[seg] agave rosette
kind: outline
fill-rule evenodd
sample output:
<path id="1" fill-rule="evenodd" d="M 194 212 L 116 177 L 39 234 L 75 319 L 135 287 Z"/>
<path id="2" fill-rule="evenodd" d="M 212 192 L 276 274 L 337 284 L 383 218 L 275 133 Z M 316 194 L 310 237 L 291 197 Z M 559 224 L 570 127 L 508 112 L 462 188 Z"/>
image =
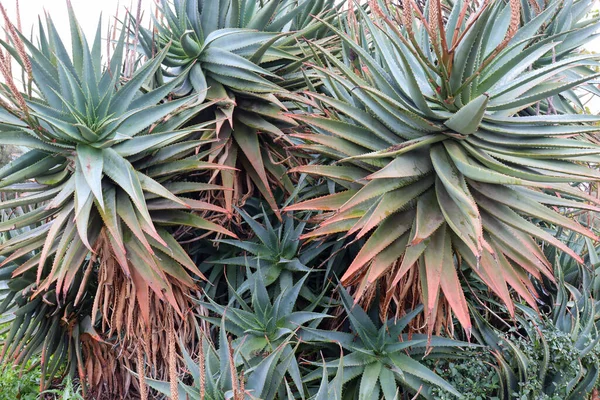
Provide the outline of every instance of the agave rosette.
<path id="1" fill-rule="evenodd" d="M 535 40 L 539 41 L 562 32 L 561 41 L 548 53 L 535 61 L 535 67 L 544 67 L 572 56 L 574 51 L 576 51 L 591 40 L 598 37 L 598 30 L 600 26 L 600 15 L 593 13 L 594 3 L 584 0 L 575 0 L 566 3 L 546 25 Z M 576 90 L 572 89 L 559 93 L 540 103 L 540 108 L 542 112 L 580 113 L 585 111 L 585 99 L 590 97 L 586 94 L 594 96 L 600 95 L 600 90 L 593 80 L 580 86 Z M 594 74 L 599 63 L 591 60 L 589 65 L 581 65 L 576 68 L 566 69 L 560 72 L 568 79 L 577 79 Z M 541 10 L 536 2 L 523 2 L 522 19 L 528 22 L 537 16 Z"/>
<path id="2" fill-rule="evenodd" d="M 354 304 L 352 297 L 344 288 L 340 288 L 341 301 L 350 325 L 350 332 L 333 331 L 303 327 L 299 334 L 302 341 L 325 344 L 334 343 L 344 349 L 339 359 L 329 360 L 323 363 L 322 369 L 316 369 L 305 376 L 304 381 L 309 382 L 317 379 L 322 375 L 332 375 L 340 365 L 344 364 L 344 374 L 340 377 L 344 386 L 344 393 L 360 400 L 373 399 L 395 400 L 399 394 L 416 393 L 426 399 L 435 399 L 431 392 L 434 387 L 439 387 L 459 398 L 461 394 L 449 383 L 420 362 L 426 356 L 436 359 L 451 359 L 461 354 L 458 348 L 474 347 L 475 345 L 438 336 L 428 336 L 424 334 L 410 334 L 405 332 L 411 321 L 422 312 L 423 307 L 419 305 L 409 313 L 399 319 L 393 318 L 382 323 L 377 321 L 358 305 Z"/>
<path id="3" fill-rule="evenodd" d="M 304 77 L 298 71 L 305 56 L 306 46 L 299 46 L 297 40 L 300 35 L 321 40 L 325 26 L 311 17 L 332 9 L 334 2 L 330 0 L 310 1 L 271 0 L 266 2 L 225 0 L 221 1 L 178 0 L 171 3 L 161 0 L 159 9 L 163 20 L 154 22 L 155 33 L 139 25 L 141 46 L 148 56 L 168 47 L 159 81 L 176 79 L 181 83 L 172 90 L 179 97 L 195 92 L 200 98 L 218 102 L 214 111 L 219 122 L 217 126 L 220 140 L 213 144 L 209 159 L 244 171 L 272 208 L 279 213 L 272 187 L 281 188 L 291 193 L 294 187 L 286 172 L 285 165 L 289 155 L 285 147 L 291 143 L 283 131 L 297 125 L 295 121 L 285 115 L 288 110 L 282 101 L 293 96 L 287 89 L 299 84 L 304 85 Z M 224 186 L 232 190 L 223 193 L 225 207 L 230 213 L 242 194 L 244 180 L 229 171 L 221 171 L 221 180 Z"/>
<path id="4" fill-rule="evenodd" d="M 251 241 L 221 239 L 218 243 L 224 243 L 238 249 L 234 256 L 207 260 L 204 265 L 215 265 L 249 267 L 255 270 L 260 269 L 264 281 L 267 286 L 278 282 L 280 288 L 284 288 L 292 285 L 294 281 L 294 275 L 305 274 L 311 271 L 310 265 L 314 265 L 319 256 L 331 247 L 331 244 L 313 243 L 305 248 L 300 249 L 302 242 L 300 238 L 306 226 L 306 222 L 295 223 L 293 216 L 288 213 L 282 216 L 284 222 L 273 225 L 263 209 L 262 218 L 264 225 L 243 210 L 239 210 L 240 215 L 256 237 Z"/>
<path id="5" fill-rule="evenodd" d="M 450 9 L 442 8 L 439 1 L 431 1 L 426 18 L 408 4 L 396 23 L 391 11 L 375 7 L 373 20 L 359 13 L 364 34 L 353 36 L 329 26 L 343 41 L 345 52 L 342 61 L 315 44 L 314 48 L 326 55 L 330 68 L 316 65 L 313 72 L 322 77 L 321 93 L 308 93 L 321 106 L 314 115 L 293 115 L 296 120 L 312 127 L 312 132 L 295 135 L 307 141 L 302 147 L 334 161 L 329 165 L 300 166 L 293 171 L 326 177 L 337 183 L 337 193 L 292 204 L 287 210 L 326 210 L 319 227 L 303 236 L 315 238 L 345 231 L 367 241 L 342 278 L 344 284 L 357 284 L 357 299 L 381 277 L 389 277 L 388 295 L 392 296 L 398 284 L 408 271 L 417 269 L 430 331 L 433 327 L 443 298 L 467 332 L 472 326 L 459 275 L 460 266 L 470 267 L 493 292 L 514 312 L 510 287 L 535 308 L 534 290 L 528 276 L 552 278 L 552 269 L 536 240 L 546 242 L 579 259 L 569 248 L 536 223 L 556 225 L 596 240 L 596 235 L 563 213 L 575 209 L 597 210 L 594 199 L 576 186 L 581 183 L 600 179 L 600 173 L 588 164 L 599 162 L 600 147 L 584 139 L 583 135 L 598 131 L 598 116 L 565 113 L 545 114 L 539 105 L 595 78 L 599 74 L 576 76 L 566 73 L 596 64 L 597 56 L 572 52 L 545 66 L 536 64 L 565 42 L 563 30 L 539 40 L 535 33 L 560 15 L 562 2 L 554 1 L 528 22 L 522 25 L 519 1 L 483 3 L 480 7 L 469 8 L 470 2 L 458 1 Z"/>
<path id="6" fill-rule="evenodd" d="M 194 91 L 204 97 L 213 86 L 224 87 L 242 94 L 262 95 L 266 100 L 273 101 L 271 94 L 285 91 L 274 80 L 282 80 L 282 74 L 289 72 L 290 62 L 296 62 L 296 69 L 301 65 L 296 61 L 303 55 L 302 48 L 295 44 L 295 39 L 301 35 L 313 38 L 322 37 L 324 28 L 320 22 L 313 19 L 313 15 L 322 15 L 325 11 L 333 9 L 333 2 L 329 0 L 309 1 L 272 0 L 261 3 L 249 0 L 235 1 L 176 0 L 171 4 L 166 0 L 161 0 L 159 8 L 163 21 L 155 20 L 156 34 L 140 25 L 139 39 L 145 53 L 150 56 L 168 46 L 168 51 L 163 61 L 163 79 L 168 80 L 184 75 L 184 79 L 174 91 L 175 95 L 185 95 Z"/>
<path id="7" fill-rule="evenodd" d="M 195 153 L 198 147 L 212 140 L 214 133 L 214 121 L 180 128 L 205 107 L 194 96 L 164 103 L 163 98 L 179 83 L 175 81 L 148 92 L 142 87 L 158 69 L 168 49 L 139 67 L 125 82 L 122 78 L 125 35 L 120 36 L 107 67 L 102 69 L 100 27 L 90 49 L 70 9 L 73 56 L 69 56 L 51 20 L 47 20 L 47 33 L 40 24 L 40 49 L 22 37 L 12 37 L 16 44 L 20 39 L 30 52 L 30 57 L 17 59 L 25 66 L 31 64 L 33 95 L 5 93 L 7 98 L 16 98 L 14 105 L 0 111 L 0 141 L 32 149 L 0 170 L 0 189 L 15 196 L 0 204 L 2 210 L 21 210 L 0 224 L 1 232 L 30 227 L 2 244 L 0 253 L 8 256 L 1 265 L 36 250 L 35 256 L 24 262 L 13 272 L 14 276 L 37 269 L 37 292 L 41 293 L 53 285 L 58 299 L 65 297 L 82 266 L 97 249 L 103 237 L 110 242 L 111 252 L 127 276 L 134 280 L 139 303 L 148 311 L 147 304 L 142 304 L 150 289 L 176 307 L 171 284 L 176 282 L 184 287 L 194 287 L 193 277 L 203 276 L 168 229 L 170 225 L 187 226 L 236 237 L 233 233 L 195 213 L 225 213 L 224 209 L 182 195 L 220 187 L 183 180 L 194 174 L 225 167 L 202 161 L 203 155 Z"/>

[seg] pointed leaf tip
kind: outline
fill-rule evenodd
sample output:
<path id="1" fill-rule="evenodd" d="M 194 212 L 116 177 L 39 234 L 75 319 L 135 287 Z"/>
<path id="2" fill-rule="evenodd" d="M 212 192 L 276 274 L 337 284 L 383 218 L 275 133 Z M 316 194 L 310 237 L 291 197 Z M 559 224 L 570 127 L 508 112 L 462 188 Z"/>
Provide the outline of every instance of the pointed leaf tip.
<path id="1" fill-rule="evenodd" d="M 443 124 L 454 131 L 464 135 L 469 135 L 474 133 L 477 131 L 485 113 L 489 98 L 489 94 L 484 93 L 471 101 L 459 110 Z"/>
<path id="2" fill-rule="evenodd" d="M 90 146 L 79 144 L 77 147 L 77 155 L 83 176 L 91 190 L 99 205 L 103 208 L 104 204 L 102 192 L 102 177 L 104 160 L 102 150 L 96 149 Z"/>

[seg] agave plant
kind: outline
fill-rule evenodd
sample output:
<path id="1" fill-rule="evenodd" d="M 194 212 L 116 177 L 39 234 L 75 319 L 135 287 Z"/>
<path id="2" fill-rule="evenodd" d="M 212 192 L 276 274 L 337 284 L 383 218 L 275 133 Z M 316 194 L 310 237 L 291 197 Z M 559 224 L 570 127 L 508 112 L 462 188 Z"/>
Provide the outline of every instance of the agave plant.
<path id="1" fill-rule="evenodd" d="M 282 289 L 293 285 L 294 275 L 309 273 L 315 260 L 326 250 L 331 247 L 331 243 L 320 245 L 313 243 L 303 248 L 300 238 L 306 226 L 305 222 L 295 223 L 293 215 L 289 212 L 283 216 L 283 222 L 276 221 L 273 225 L 264 209 L 262 215 L 264 226 L 242 209 L 237 211 L 250 228 L 255 237 L 254 241 L 248 241 L 221 239 L 219 243 L 227 244 L 244 251 L 244 255 L 238 253 L 233 257 L 218 258 L 205 263 L 212 266 L 219 265 L 249 267 L 255 271 L 260 270 L 264 281 L 267 286 L 277 282 Z"/>
<path id="2" fill-rule="evenodd" d="M 458 347 L 470 347 L 475 345 L 435 336 L 430 337 L 420 334 L 409 335 L 403 331 L 412 319 L 424 309 L 420 305 L 400 319 L 391 319 L 378 326 L 366 312 L 353 302 L 352 298 L 344 288 L 340 287 L 341 300 L 351 326 L 351 332 L 329 331 L 310 328 L 302 328 L 301 340 L 314 342 L 335 343 L 348 353 L 343 355 L 343 359 L 331 360 L 322 367 L 306 375 L 305 380 L 309 382 L 326 373 L 332 375 L 343 362 L 344 368 L 343 376 L 335 379 L 341 379 L 344 385 L 342 399 L 378 399 L 393 400 L 403 393 L 418 393 L 426 399 L 432 399 L 431 392 L 433 387 L 440 387 L 460 398 L 461 394 L 454 389 L 451 385 L 428 368 L 419 361 L 425 355 L 427 347 L 432 345 L 429 357 L 452 357 L 452 353 L 459 353 Z"/>
<path id="3" fill-rule="evenodd" d="M 208 302 L 204 302 L 203 306 L 217 315 L 217 317 L 202 317 L 218 327 L 221 320 L 222 328 L 237 338 L 231 343 L 237 355 L 234 359 L 236 366 L 246 363 L 251 367 L 257 364 L 267 355 L 282 347 L 282 356 L 290 359 L 287 363 L 287 372 L 301 395 L 304 393 L 300 370 L 291 341 L 295 334 L 302 326 L 307 325 L 315 327 L 325 318 L 330 317 L 325 313 L 313 312 L 320 302 L 318 298 L 300 311 L 295 311 L 299 295 L 304 286 L 308 274 L 292 286 L 285 286 L 281 293 L 271 300 L 259 266 L 258 272 L 254 273 L 248 270 L 247 279 L 244 284 L 249 287 L 251 297 L 249 303 L 242 297 L 243 288 L 234 291 L 229 306 L 223 306 L 208 298 Z"/>
<path id="4" fill-rule="evenodd" d="M 103 247 L 102 257 L 115 258 L 127 277 L 135 282 L 136 296 L 145 320 L 149 320 L 149 307 L 146 300 L 149 289 L 178 309 L 172 290 L 173 283 L 190 288 L 195 284 L 192 277 L 203 276 L 167 228 L 172 225 L 193 227 L 235 237 L 231 232 L 197 214 L 209 212 L 225 213 L 224 209 L 181 195 L 216 188 L 186 180 L 193 174 L 226 167 L 202 161 L 202 154 L 195 154 L 196 148 L 210 141 L 214 132 L 214 122 L 181 126 L 206 107 L 194 96 L 164 103 L 165 96 L 181 81 L 175 81 L 150 91 L 144 90 L 144 84 L 160 67 L 168 48 L 138 68 L 125 82 L 121 73 L 124 56 L 125 33 L 121 34 L 106 68 L 100 65 L 101 53 L 100 23 L 91 49 L 69 7 L 73 52 L 69 55 L 51 20 L 47 20 L 47 33 L 40 24 L 40 49 L 17 33 L 12 38 L 16 48 L 25 45 L 31 54 L 18 57 L 25 70 L 31 67 L 33 94 L 29 95 L 6 90 L 6 97 L 14 100 L 14 105 L 0 111 L 0 137 L 3 142 L 26 146 L 32 149 L 0 170 L 0 187 L 2 191 L 15 194 L 15 198 L 1 203 L 2 210 L 22 210 L 0 224 L 0 231 L 11 231 L 24 227 L 33 228 L 1 244 L 0 253 L 10 255 L 3 264 L 36 250 L 36 254 L 13 271 L 13 277 L 36 270 L 36 294 L 44 294 L 54 283 L 57 301 L 62 301 L 71 287 L 79 283 L 74 279 L 88 259 L 92 264 Z M 15 54 L 19 53 L 5 44 Z"/>
<path id="5" fill-rule="evenodd" d="M 324 26 L 312 17 L 333 10 L 334 0 L 311 1 L 270 0 L 262 3 L 254 0 L 235 1 L 177 0 L 171 6 L 167 0 L 161 0 L 159 9 L 163 19 L 153 24 L 157 34 L 139 25 L 140 43 L 146 54 L 153 57 L 157 51 L 167 51 L 163 61 L 163 73 L 158 75 L 159 82 L 176 80 L 179 84 L 172 90 L 177 97 L 195 92 L 201 100 L 207 98 L 217 103 L 215 112 L 218 122 L 219 141 L 213 143 L 209 159 L 230 166 L 240 166 L 277 214 L 279 210 L 273 193 L 273 187 L 280 187 L 290 193 L 295 189 L 286 174 L 285 162 L 291 156 L 283 146 L 291 143 L 282 130 L 296 126 L 295 121 L 284 114 L 289 110 L 279 99 L 296 98 L 286 88 L 305 82 L 302 75 L 296 72 L 302 65 L 306 50 L 297 44 L 300 37 L 320 38 L 323 34 Z M 229 171 L 221 171 L 223 186 L 232 189 L 223 193 L 225 207 L 231 212 L 242 196 L 242 181 Z"/>
<path id="6" fill-rule="evenodd" d="M 468 1 L 455 1 L 452 7 L 442 7 L 439 0 L 432 0 L 425 17 L 408 2 L 402 13 L 372 4 L 373 21 L 358 9 L 362 32 L 349 25 L 343 32 L 330 25 L 343 42 L 345 51 L 341 60 L 316 43 L 313 49 L 326 57 L 330 68 L 316 64 L 313 71 L 322 78 L 321 93 L 308 93 L 320 106 L 313 115 L 297 114 L 292 117 L 310 127 L 313 132 L 294 135 L 308 142 L 300 147 L 320 154 L 332 164 L 299 166 L 293 171 L 326 177 L 336 182 L 336 193 L 291 205 L 287 210 L 326 210 L 319 227 L 303 236 L 316 238 L 341 231 L 367 241 L 342 278 L 343 284 L 358 284 L 357 299 L 382 277 L 387 277 L 384 289 L 392 299 L 409 270 L 418 273 L 430 333 L 443 304 L 447 304 L 468 333 L 472 326 L 457 267 L 463 262 L 514 312 L 509 286 L 534 308 L 533 287 L 528 277 L 553 279 L 551 266 L 535 240 L 546 242 L 582 261 L 575 253 L 536 223 L 552 224 L 596 240 L 596 235 L 559 211 L 577 209 L 598 210 L 596 200 L 577 187 L 578 183 L 599 180 L 598 171 L 587 164 L 597 162 L 600 148 L 582 136 L 597 131 L 598 116 L 572 113 L 544 114 L 550 97 L 559 96 L 599 75 L 576 76 L 568 72 L 596 64 L 597 55 L 566 54 L 549 65 L 542 64 L 557 46 L 564 45 L 571 32 L 560 30 L 540 40 L 535 33 L 562 15 L 561 2 L 551 1 L 536 17 L 521 25 L 521 2 L 484 2 L 473 8 Z"/>
<path id="7" fill-rule="evenodd" d="M 293 358 L 293 353 L 284 356 L 283 351 L 287 343 L 283 344 L 253 367 L 240 370 L 234 360 L 239 350 L 234 349 L 227 336 L 225 328 L 222 324 L 218 334 L 218 350 L 213 344 L 208 337 L 203 335 L 197 363 L 182 345 L 181 347 L 188 371 L 193 379 L 193 385 L 186 384 L 180 379 L 175 387 L 169 382 L 145 378 L 146 383 L 152 388 L 170 398 L 174 397 L 173 391 L 177 390 L 178 398 L 194 400 L 220 400 L 233 399 L 237 400 L 264 399 L 274 399 L 284 381 L 284 374 Z M 290 400 L 295 397 L 286 397 Z"/>

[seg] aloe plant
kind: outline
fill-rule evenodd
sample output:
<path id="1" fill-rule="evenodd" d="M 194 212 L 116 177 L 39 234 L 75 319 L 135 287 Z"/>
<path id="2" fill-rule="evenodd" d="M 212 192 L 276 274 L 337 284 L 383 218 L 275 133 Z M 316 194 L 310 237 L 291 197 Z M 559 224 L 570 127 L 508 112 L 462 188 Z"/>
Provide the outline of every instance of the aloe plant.
<path id="1" fill-rule="evenodd" d="M 199 362 L 194 361 L 191 355 L 185 350 L 185 346 L 181 346 L 187 368 L 193 379 L 192 385 L 179 381 L 177 386 L 178 396 L 182 399 L 187 398 L 193 400 L 221 400 L 230 399 L 243 400 L 256 398 L 273 399 L 266 394 L 278 387 L 283 377 L 280 368 L 285 366 L 291 358 L 282 355 L 282 347 L 277 349 L 253 368 L 242 372 L 234 364 L 235 351 L 228 340 L 226 330 L 222 327 L 218 333 L 218 350 L 207 336 L 201 336 L 202 344 L 200 349 Z M 173 396 L 170 383 L 149 378 L 145 378 L 145 382 L 152 388 L 169 397 Z"/>
<path id="2" fill-rule="evenodd" d="M 246 175 L 275 212 L 280 213 L 273 190 L 280 188 L 290 193 L 295 189 L 286 173 L 287 160 L 292 156 L 286 149 L 292 142 L 284 132 L 298 124 L 286 115 L 291 104 L 283 102 L 289 99 L 300 99 L 288 90 L 299 84 L 304 87 L 304 78 L 299 71 L 307 51 L 306 45 L 299 45 L 301 38 L 314 38 L 325 44 L 326 39 L 320 39 L 328 29 L 312 16 L 324 17 L 334 11 L 334 0 L 309 1 L 271 0 L 265 2 L 225 0 L 221 1 L 177 0 L 172 5 L 165 0 L 161 0 L 159 9 L 163 18 L 154 22 L 155 33 L 139 25 L 140 43 L 146 54 L 151 57 L 158 51 L 165 50 L 162 73 L 157 75 L 159 83 L 175 80 L 180 83 L 172 89 L 176 97 L 194 92 L 201 100 L 206 99 L 216 102 L 215 113 L 217 120 L 218 141 L 212 144 L 209 159 L 231 167 L 239 167 L 243 173 L 241 178 L 229 171 L 220 171 L 222 184 L 230 190 L 224 192 L 222 200 L 226 209 L 232 212 L 243 196 Z"/>
<path id="3" fill-rule="evenodd" d="M 270 94 L 282 92 L 282 88 L 265 78 L 276 79 L 280 77 L 271 71 L 286 67 L 302 55 L 301 49 L 293 45 L 293 40 L 284 37 L 291 35 L 318 38 L 328 29 L 312 17 L 333 11 L 334 2 L 329 0 L 311 1 L 269 0 L 262 3 L 250 0 L 234 1 L 228 0 L 213 2 L 202 0 L 177 0 L 172 3 L 161 0 L 159 10 L 162 15 L 161 20 L 155 20 L 156 34 L 140 25 L 140 42 L 148 57 L 164 48 L 169 48 L 164 60 L 164 80 L 170 80 L 184 75 L 184 79 L 174 91 L 175 95 L 185 95 L 195 91 L 203 98 L 212 90 L 227 88 L 242 94 L 251 94 L 268 99 L 275 99 Z"/>
<path id="4" fill-rule="evenodd" d="M 5 284 L 0 303 L 0 313 L 3 322 L 10 323 L 3 340 L 0 355 L 0 363 L 5 366 L 20 366 L 20 372 L 31 362 L 39 362 L 40 368 L 39 386 L 41 390 L 48 388 L 54 378 L 75 371 L 77 367 L 83 368 L 80 345 L 80 334 L 91 334 L 97 337 L 89 317 L 81 317 L 91 309 L 93 300 L 89 298 L 82 298 L 77 291 L 70 290 L 61 302 L 56 301 L 54 290 L 50 290 L 43 296 L 32 297 L 36 284 L 35 272 L 31 271 L 11 279 L 11 274 L 20 266 L 14 262 L 8 262 L 0 271 L 0 284 Z M 1 262 L 6 262 L 6 257 L 0 257 Z M 76 277 L 81 280 L 81 273 Z"/>
<path id="5" fill-rule="evenodd" d="M 71 28 L 72 56 L 68 54 L 51 19 L 47 19 L 47 31 L 40 25 L 40 41 L 42 45 L 39 49 L 21 35 L 12 38 L 25 44 L 30 54 L 19 62 L 31 64 L 33 94 L 6 93 L 7 97 L 22 98 L 0 113 L 0 135 L 2 142 L 28 146 L 30 150 L 0 170 L 0 187 L 4 192 L 17 194 L 15 198 L 0 203 L 2 210 L 22 210 L 0 224 L 1 232 L 27 227 L 32 229 L 1 244 L 0 254 L 9 254 L 11 260 L 37 249 L 38 253 L 12 273 L 16 276 L 31 271 L 36 271 L 37 294 L 44 294 L 54 283 L 57 300 L 63 298 L 71 286 L 78 283 L 73 279 L 91 254 L 97 254 L 102 245 L 108 243 L 109 253 L 102 256 L 115 258 L 127 276 L 135 281 L 138 301 L 143 303 L 148 289 L 178 308 L 172 293 L 171 283 L 194 287 L 193 278 L 203 276 L 169 231 L 169 226 L 188 226 L 236 237 L 232 233 L 197 214 L 227 212 L 221 208 L 184 195 L 215 189 L 215 186 L 183 181 L 189 174 L 225 168 L 202 160 L 202 155 L 195 155 L 195 148 L 211 141 L 214 136 L 214 122 L 185 124 L 207 106 L 193 96 L 170 102 L 162 101 L 179 80 L 146 92 L 143 85 L 158 69 L 166 54 L 166 49 L 143 65 L 126 81 L 122 80 L 125 34 L 121 34 L 106 68 L 100 66 L 100 24 L 91 49 L 69 7 Z M 51 260 L 49 274 L 44 272 L 46 260 Z"/>
<path id="6" fill-rule="evenodd" d="M 237 365 L 246 364 L 251 368 L 262 360 L 266 354 L 270 354 L 281 347 L 282 356 L 288 359 L 286 370 L 280 371 L 288 374 L 300 394 L 304 395 L 302 380 L 292 341 L 297 331 L 304 325 L 316 326 L 325 318 L 330 317 L 326 314 L 313 311 L 319 304 L 319 299 L 300 310 L 295 310 L 299 294 L 304 285 L 307 275 L 292 286 L 287 286 L 272 301 L 259 268 L 256 274 L 248 271 L 246 283 L 251 295 L 249 303 L 242 296 L 242 288 L 233 291 L 233 295 L 228 306 L 222 306 L 208 298 L 208 302 L 202 303 L 205 308 L 215 313 L 216 317 L 201 317 L 217 326 L 222 319 L 221 327 L 237 338 L 231 343 L 237 354 L 233 361 Z M 282 389 L 273 387 L 269 392 L 274 395 Z M 250 380 L 248 385 L 249 389 L 255 384 Z"/>
<path id="7" fill-rule="evenodd" d="M 306 222 L 302 221 L 295 223 L 294 217 L 290 213 L 283 215 L 283 222 L 277 221 L 273 224 L 265 211 L 262 212 L 262 224 L 243 210 L 239 210 L 239 214 L 248 225 L 250 232 L 256 237 L 251 241 L 246 241 L 222 239 L 217 242 L 232 246 L 242 251 L 233 257 L 219 258 L 215 260 L 207 260 L 205 264 L 249 267 L 253 270 L 260 270 L 264 281 L 267 286 L 277 282 L 281 288 L 292 287 L 295 275 L 304 275 L 312 270 L 315 260 L 331 247 L 331 243 L 327 244 L 318 244 L 314 243 L 301 248 L 303 244 L 300 238 L 305 229 Z"/>
<path id="8" fill-rule="evenodd" d="M 593 37 L 597 37 L 597 28 L 600 21 L 593 13 L 593 4 L 584 0 L 576 0 L 561 8 L 539 33 L 537 41 L 541 41 L 560 33 L 562 34 L 562 41 L 551 51 L 535 62 L 536 67 L 545 67 L 557 62 L 565 60 L 577 53 L 582 46 L 589 42 Z M 579 93 L 574 89 L 567 90 L 551 97 L 545 102 L 539 105 L 541 110 L 550 113 L 558 112 L 563 113 L 578 113 L 585 112 L 586 107 L 580 98 L 582 93 L 589 93 L 595 96 L 600 95 L 600 91 L 592 82 L 581 85 Z M 575 69 L 569 69 L 558 73 L 568 79 L 581 78 L 592 75 L 596 72 L 594 66 L 595 62 L 588 65 L 583 65 Z M 522 3 L 523 10 L 522 17 L 526 22 L 534 19 L 542 10 L 535 2 Z"/>
<path id="9" fill-rule="evenodd" d="M 204 337 L 201 351 L 203 355 L 198 355 L 198 362 L 194 361 L 193 357 L 184 349 L 184 356 L 187 368 L 193 380 L 192 385 L 178 381 L 178 398 L 187 398 L 191 400 L 222 400 L 231 399 L 250 400 L 256 398 L 252 389 L 247 389 L 246 382 L 264 379 L 264 370 L 268 371 L 270 366 L 281 367 L 284 362 L 273 357 L 266 358 L 256 369 L 252 369 L 248 374 L 239 374 L 232 378 L 233 371 L 238 374 L 238 369 L 232 369 L 232 362 L 235 352 L 232 348 L 228 346 L 227 338 L 219 333 L 219 348 L 215 346 L 210 339 Z M 330 381 L 327 375 L 323 375 L 315 394 L 309 398 L 313 400 L 342 400 L 341 381 L 344 369 L 342 357 L 336 376 Z M 149 378 L 144 378 L 148 385 L 162 394 L 172 397 L 170 382 L 156 380 Z M 297 398 L 291 390 L 288 383 L 284 380 L 285 393 L 279 399 L 293 400 Z M 272 376 L 278 380 L 263 383 L 267 388 L 275 385 L 281 376 L 273 372 Z M 280 357 L 279 353 L 275 352 L 276 357 Z"/>
<path id="10" fill-rule="evenodd" d="M 340 346 L 346 353 L 338 359 L 329 361 L 322 367 L 306 375 L 304 379 L 309 382 L 325 374 L 331 375 L 338 370 L 340 363 L 344 364 L 344 373 L 340 378 L 344 384 L 343 399 L 378 399 L 393 400 L 398 398 L 399 394 L 410 393 L 417 393 L 427 399 L 432 399 L 431 391 L 433 387 L 440 387 L 460 398 L 461 394 L 447 382 L 421 363 L 420 359 L 427 353 L 427 347 L 431 346 L 430 357 L 452 357 L 452 351 L 459 353 L 458 347 L 469 347 L 475 345 L 435 336 L 429 338 L 423 334 L 408 335 L 404 330 L 412 319 L 423 311 L 420 305 L 400 319 L 391 319 L 382 324 L 376 322 L 359 306 L 353 303 L 352 296 L 341 286 L 339 290 L 344 309 L 349 320 L 351 328 L 351 332 L 329 331 L 311 328 L 303 328 L 301 336 L 302 340 L 312 342 L 334 343 Z"/>
<path id="11" fill-rule="evenodd" d="M 296 167 L 293 172 L 312 174 L 335 181 L 335 193 L 286 207 L 288 211 L 309 210 L 326 211 L 319 226 L 302 238 L 317 238 L 342 232 L 367 241 L 342 278 L 342 283 L 358 285 L 357 299 L 376 283 L 385 279 L 390 298 L 401 289 L 396 286 L 411 271 L 418 272 L 430 333 L 442 304 L 447 304 L 468 333 L 472 325 L 456 264 L 464 261 L 514 314 L 514 307 L 509 287 L 535 308 L 532 285 L 527 275 L 553 280 L 551 266 L 536 241 L 544 241 L 581 261 L 577 255 L 536 223 L 541 221 L 596 239 L 595 233 L 552 208 L 598 210 L 597 200 L 575 186 L 599 179 L 598 171 L 587 163 L 596 163 L 600 148 L 584 136 L 597 130 L 598 115 L 575 114 L 561 108 L 558 114 L 547 114 L 549 98 L 569 95 L 569 91 L 596 78 L 599 74 L 576 73 L 596 63 L 597 55 L 576 54 L 568 45 L 577 34 L 559 29 L 541 40 L 535 33 L 563 15 L 560 1 L 551 1 L 534 17 L 522 22 L 520 1 L 486 2 L 471 9 L 468 2 L 458 1 L 448 8 L 433 0 L 425 17 L 409 3 L 400 14 L 373 1 L 372 17 L 357 9 L 361 26 L 348 26 L 343 31 L 329 25 L 342 41 L 345 51 L 340 59 L 315 43 L 314 52 L 326 56 L 327 65 L 316 62 L 312 72 L 321 78 L 320 93 L 307 93 L 318 105 L 312 114 L 293 115 L 313 131 L 294 135 L 306 141 L 300 148 L 322 155 L 328 162 Z M 548 65 L 546 60 L 559 45 L 571 51 Z M 578 17 L 583 3 L 567 4 Z M 574 26 L 575 32 L 587 29 L 587 23 Z"/>
<path id="12" fill-rule="evenodd" d="M 585 268 L 581 268 L 581 263 L 569 255 L 554 248 L 548 247 L 545 252 L 549 260 L 555 260 L 555 264 L 560 266 L 560 271 L 565 283 L 576 288 L 589 287 L 589 294 L 595 299 L 600 298 L 600 251 L 598 243 L 586 237 L 576 233 L 565 231 L 561 229 L 555 229 L 550 231 L 560 240 L 568 244 L 570 249 L 580 256 L 583 261 Z M 536 283 L 536 291 L 541 294 L 541 299 L 544 304 L 552 304 L 553 300 L 550 296 L 555 296 L 559 286 L 547 281 Z M 595 213 L 591 212 L 584 212 L 579 215 L 580 222 L 587 223 L 592 222 L 589 227 L 597 233 L 597 227 L 594 221 L 595 217 Z"/>

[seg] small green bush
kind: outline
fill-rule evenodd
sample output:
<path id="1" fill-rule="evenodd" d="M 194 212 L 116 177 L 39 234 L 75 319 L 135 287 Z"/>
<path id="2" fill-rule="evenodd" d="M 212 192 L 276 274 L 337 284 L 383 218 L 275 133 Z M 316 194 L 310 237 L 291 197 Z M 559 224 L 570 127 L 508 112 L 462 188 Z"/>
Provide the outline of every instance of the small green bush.
<path id="1" fill-rule="evenodd" d="M 534 339 L 520 337 L 512 341 L 528 361 L 527 378 L 519 383 L 521 392 L 512 394 L 514 399 L 523 400 L 533 399 L 540 400 L 564 400 L 572 390 L 572 382 L 577 381 L 588 368 L 594 364 L 600 354 L 600 346 L 597 342 L 591 351 L 584 356 L 579 348 L 575 345 L 575 341 L 570 334 L 560 330 L 550 323 L 538 326 L 541 334 Z M 544 360 L 544 341 L 548 349 L 549 360 Z M 591 345 L 591 337 L 586 340 L 586 345 Z M 547 363 L 547 371 L 541 371 L 546 362 Z"/>
<path id="2" fill-rule="evenodd" d="M 32 400 L 37 399 L 39 392 L 40 369 L 36 367 L 31 369 L 32 363 L 30 361 L 21 374 L 21 370 L 8 365 L 0 370 L 0 400 L 13 400 L 17 399 L 24 400 Z M 6 325 L 0 324 L 0 345 L 7 335 L 2 333 L 5 329 Z"/>
<path id="3" fill-rule="evenodd" d="M 427 365 L 431 367 L 438 375 L 453 385 L 457 390 L 463 394 L 463 400 L 496 400 L 501 399 L 497 396 L 500 385 L 500 381 L 497 373 L 494 367 L 495 361 L 490 353 L 483 352 L 475 350 L 465 350 L 464 355 L 467 356 L 463 359 L 451 360 L 430 360 Z M 432 391 L 433 399 L 438 400 L 453 400 L 457 397 L 436 386 Z"/>
<path id="4" fill-rule="evenodd" d="M 38 398 L 39 392 L 39 384 L 40 370 L 36 368 L 30 371 L 26 371 L 21 375 L 16 371 L 10 368 L 6 368 L 0 372 L 0 400 L 13 400 L 17 399 L 24 400 L 34 400 Z"/>
<path id="5" fill-rule="evenodd" d="M 31 369 L 27 368 L 21 373 L 19 369 L 12 368 L 10 365 L 0 370 L 0 400 L 34 400 L 38 398 L 39 392 L 40 370 L 37 366 Z"/>

